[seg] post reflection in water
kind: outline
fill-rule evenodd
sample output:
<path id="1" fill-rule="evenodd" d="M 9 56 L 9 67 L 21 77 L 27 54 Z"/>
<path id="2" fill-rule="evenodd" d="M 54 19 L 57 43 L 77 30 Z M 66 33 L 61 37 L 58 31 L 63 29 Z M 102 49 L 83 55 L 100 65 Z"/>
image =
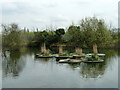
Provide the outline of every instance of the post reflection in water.
<path id="1" fill-rule="evenodd" d="M 45 88 L 45 87 L 52 88 L 75 88 L 83 88 L 90 87 L 95 88 L 93 87 L 99 88 L 108 87 L 117 87 L 117 81 L 118 73 L 117 71 L 118 69 L 116 65 L 117 65 L 118 60 L 117 60 L 119 55 L 117 51 L 113 50 L 103 50 L 103 54 L 104 52 L 106 54 L 105 61 L 104 63 L 89 63 L 71 64 L 63 64 L 57 63 L 55 58 L 34 58 L 36 57 L 34 55 L 40 51 L 34 49 L 22 48 L 20 52 L 6 52 L 6 57 L 3 57 L 3 63 L 2 61 L 3 71 L 3 87 L 7 88 L 8 87 L 18 87 L 16 88 L 22 87 Z M 99 79 L 96 81 L 94 81 L 94 79 Z M 90 83 L 92 82 L 97 82 L 95 83 Z"/>

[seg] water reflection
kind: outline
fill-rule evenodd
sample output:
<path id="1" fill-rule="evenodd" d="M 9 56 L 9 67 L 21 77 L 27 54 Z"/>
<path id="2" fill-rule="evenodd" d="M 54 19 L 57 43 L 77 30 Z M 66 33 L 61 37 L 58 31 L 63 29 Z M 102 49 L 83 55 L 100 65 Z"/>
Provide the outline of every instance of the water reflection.
<path id="1" fill-rule="evenodd" d="M 33 60 L 45 63 L 49 61 L 50 58 L 36 58 Z"/>
<path id="2" fill-rule="evenodd" d="M 19 52 L 6 52 L 7 56 L 6 54 L 6 57 L 3 57 L 3 76 L 6 77 L 8 75 L 12 75 L 14 77 L 19 75 L 19 74 L 23 69 L 26 63 L 26 62 L 25 58 L 28 53 L 31 56 L 36 53 L 36 51 L 32 49 L 33 50 L 25 48 L 21 48 L 21 51 Z M 104 50 L 102 51 L 106 54 L 105 61 L 104 63 L 96 63 L 98 64 L 91 63 L 87 64 L 89 63 L 73 64 L 69 64 L 70 67 L 73 71 L 76 68 L 80 68 L 80 74 L 81 74 L 83 78 L 96 78 L 104 74 L 107 64 L 110 64 L 111 61 L 109 60 L 113 60 L 109 58 L 113 57 L 118 54 L 117 51 L 113 50 L 105 50 L 104 52 Z M 50 60 L 49 58 L 34 58 L 34 61 L 37 61 L 41 63 L 45 63 L 44 64 Z"/>
<path id="3" fill-rule="evenodd" d="M 2 50 L 0 48 L 0 89 L 2 89 Z"/>
<path id="4" fill-rule="evenodd" d="M 25 62 L 24 57 L 21 57 L 21 52 L 10 52 L 9 55 L 8 55 L 5 57 L 3 57 L 3 63 L 2 61 L 3 65 L 2 63 L 3 71 L 3 77 L 7 77 L 7 75 L 12 75 L 10 76 L 15 77 L 19 75 L 19 74 L 23 69 L 25 65 Z M 8 54 L 7 51 L 6 54 Z"/>
<path id="5" fill-rule="evenodd" d="M 118 50 L 110 49 L 111 50 L 107 49 L 109 50 L 104 50 L 102 51 L 106 54 L 105 58 L 107 59 L 111 59 L 110 58 L 115 56 L 115 55 L 119 56 L 118 52 L 119 54 Z"/>
<path id="6" fill-rule="evenodd" d="M 80 75 L 82 78 L 100 78 L 104 75 L 105 71 L 108 66 L 112 66 L 113 62 L 117 60 L 115 59 L 118 59 L 118 52 L 114 50 L 102 50 L 102 53 L 103 51 L 106 55 L 105 58 L 105 62 L 103 63 L 88 63 L 74 64 L 69 64 L 70 68 L 73 70 L 79 69 Z"/>
<path id="7" fill-rule="evenodd" d="M 104 73 L 105 71 L 105 67 L 106 69 L 105 65 L 96 63 L 95 65 L 95 63 L 91 63 L 87 64 L 88 63 L 82 63 L 80 66 L 81 70 L 80 71 L 80 75 L 84 78 L 97 78 L 101 77 Z"/>
<path id="8" fill-rule="evenodd" d="M 18 84 L 17 83 L 22 82 L 20 83 L 24 82 L 23 79 L 34 80 L 33 82 L 36 83 L 34 84 L 25 84 L 28 86 L 33 85 L 33 87 L 35 87 L 37 82 L 43 85 L 43 84 L 47 86 L 51 85 L 52 87 L 55 83 L 59 86 L 65 79 L 70 82 L 68 83 L 64 83 L 69 86 L 71 86 L 71 84 L 76 83 L 74 86 L 79 87 L 81 86 L 77 83 L 83 82 L 85 86 L 85 79 L 88 79 L 88 82 L 90 82 L 89 78 L 96 79 L 97 79 L 105 77 L 106 72 L 110 70 L 111 68 L 113 69 L 114 67 L 114 65 L 117 60 L 119 55 L 117 51 L 113 50 L 103 50 L 102 52 L 106 54 L 105 61 L 104 63 L 89 63 L 71 64 L 65 64 L 57 63 L 55 59 L 56 58 L 35 58 L 34 55 L 40 51 L 38 49 L 34 49 L 22 48 L 20 52 L 6 52 L 6 57 L 3 57 L 3 63 L 2 61 L 3 71 L 3 86 L 6 87 L 8 86 L 15 87 L 10 85 L 13 85 L 10 83 L 15 81 L 13 80 L 16 79 L 16 87 L 17 86 L 19 87 L 20 85 Z M 107 76 L 108 79 L 110 79 L 109 74 Z M 12 77 L 14 77 L 14 79 L 8 79 Z M 111 70 L 112 71 L 108 73 L 113 73 L 113 70 Z M 47 82 L 43 82 L 45 81 L 49 81 Z M 25 83 L 21 84 L 24 85 L 24 84 Z M 32 76 L 27 76 L 30 75 Z M 49 83 L 52 82 L 54 83 Z M 45 86 L 40 86 L 43 87 Z M 115 69 L 117 69 L 116 67 Z M 42 83 L 41 81 L 42 79 Z M 14 82 L 13 84 L 15 84 Z M 47 77 L 47 80 L 46 79 Z M 57 82 L 58 81 L 60 82 Z"/>
<path id="9" fill-rule="evenodd" d="M 29 53 L 29 57 L 30 56 L 34 53 L 34 50 L 33 49 L 29 49 L 24 47 L 25 48 L 21 48 L 20 51 L 13 51 L 15 52 L 11 51 L 13 52 L 7 51 L 5 52 L 3 57 L 2 58 L 3 62 L 2 60 L 2 67 L 3 71 L 2 69 L 3 73 L 1 74 L 3 74 L 3 78 L 9 76 L 15 77 L 19 76 L 20 72 L 22 72 L 22 70 L 23 70 L 26 63 L 26 58 Z"/>

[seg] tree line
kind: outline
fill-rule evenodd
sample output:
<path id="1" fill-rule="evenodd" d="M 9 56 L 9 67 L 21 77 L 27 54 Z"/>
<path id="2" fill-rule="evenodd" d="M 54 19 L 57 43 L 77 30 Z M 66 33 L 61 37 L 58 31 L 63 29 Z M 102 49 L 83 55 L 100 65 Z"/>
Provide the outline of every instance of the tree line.
<path id="1" fill-rule="evenodd" d="M 87 17 L 89 18 L 82 19 L 79 24 L 77 26 L 73 24 L 68 27 L 67 30 L 63 29 L 64 28 L 59 28 L 55 30 L 48 30 L 38 31 L 38 28 L 36 31 L 32 32 L 29 31 L 29 29 L 20 29 L 17 24 L 3 25 L 2 26 L 3 31 L 2 32 L 2 43 L 3 49 L 6 48 L 10 50 L 19 50 L 19 48 L 23 46 L 34 47 L 40 47 L 44 42 L 48 48 L 49 47 L 53 44 L 64 44 L 68 46 L 70 45 L 74 47 L 83 48 L 90 48 L 94 46 L 92 45 L 96 45 L 96 46 L 101 48 L 112 47 L 114 46 L 114 44 L 120 41 L 118 37 L 119 35 L 119 33 L 117 32 L 113 32 L 113 30 L 106 25 L 103 19 L 98 19 L 95 17 Z"/>

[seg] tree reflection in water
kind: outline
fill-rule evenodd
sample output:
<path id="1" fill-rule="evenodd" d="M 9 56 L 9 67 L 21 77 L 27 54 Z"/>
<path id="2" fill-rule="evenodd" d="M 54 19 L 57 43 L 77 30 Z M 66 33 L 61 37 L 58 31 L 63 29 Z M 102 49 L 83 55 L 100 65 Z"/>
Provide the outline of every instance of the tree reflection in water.
<path id="1" fill-rule="evenodd" d="M 7 75 L 12 75 L 14 77 L 18 76 L 19 74 L 22 70 L 25 63 L 24 64 L 25 60 L 20 57 L 21 56 L 19 52 L 15 53 L 10 53 L 10 55 L 6 57 L 3 57 L 3 73 L 4 75 L 3 76 L 7 77 Z"/>
<path id="2" fill-rule="evenodd" d="M 2 66 L 3 66 L 2 70 L 3 68 L 3 77 L 7 77 L 8 75 L 14 77 L 19 76 L 20 72 L 22 72 L 22 71 L 26 64 L 26 60 L 28 59 L 27 57 L 31 58 L 32 55 L 36 55 L 34 54 L 39 52 L 34 49 L 32 49 L 22 48 L 20 52 L 6 52 L 6 57 L 2 57 L 3 59 Z M 111 58 L 116 56 L 117 58 L 117 53 L 118 55 L 117 51 L 113 50 L 106 50 L 102 52 L 106 54 L 105 61 L 104 63 L 88 63 L 72 64 L 68 64 L 69 68 L 72 68 L 70 69 L 75 70 L 77 68 L 80 73 L 80 76 L 83 78 L 98 78 L 103 76 L 101 75 L 104 75 L 106 68 L 111 65 L 112 67 L 112 63 L 116 60 Z M 50 64 L 51 66 L 53 64 L 55 64 L 55 62 L 56 64 L 55 59 L 43 58 L 45 59 L 39 58 L 41 59 L 37 58 L 34 58 L 34 60 L 37 64 L 38 61 L 40 64 L 46 65 Z M 51 65 L 50 63 L 52 63 Z"/>
<path id="3" fill-rule="evenodd" d="M 96 63 L 98 64 L 93 63 L 87 64 L 89 63 L 82 63 L 80 67 L 80 74 L 81 74 L 83 78 L 97 78 L 103 75 L 105 70 L 105 65 L 104 64 L 100 64 Z"/>
<path id="4" fill-rule="evenodd" d="M 114 50 L 103 50 L 102 53 L 103 51 L 106 55 L 105 58 L 105 62 L 103 63 L 88 63 L 74 64 L 69 64 L 69 65 L 73 71 L 74 70 L 77 68 L 79 68 L 80 72 L 80 76 L 83 78 L 101 78 L 102 76 L 103 74 L 104 76 L 105 71 L 108 66 L 112 66 L 112 62 L 113 64 L 114 60 L 115 62 L 118 54 L 118 52 Z M 113 56 L 115 59 L 112 59 Z"/>
<path id="5" fill-rule="evenodd" d="M 34 58 L 34 61 L 39 61 L 40 63 L 44 63 L 48 62 L 50 58 Z"/>
<path id="6" fill-rule="evenodd" d="M 25 65 L 26 59 L 25 61 L 24 56 L 21 55 L 23 55 L 23 51 L 19 51 L 11 52 L 7 51 L 5 52 L 6 56 L 5 54 L 6 57 L 3 56 L 2 59 L 3 59 L 2 64 L 2 68 L 3 74 L 2 72 L 3 76 L 3 77 L 7 77 L 8 75 L 12 75 L 10 76 L 15 77 L 19 75 L 19 74 L 23 69 Z"/>
<path id="7" fill-rule="evenodd" d="M 11 51 L 6 51 L 4 54 L 6 55 L 2 56 L 2 61 L 3 59 L 2 64 L 2 70 L 3 78 L 9 76 L 15 77 L 19 76 L 20 72 L 22 72 L 22 71 L 25 66 L 27 58 L 26 60 L 26 58 L 33 55 L 33 54 L 38 52 L 38 49 L 36 48 L 29 48 L 24 47 L 20 48 L 20 51 L 15 51 L 9 52 Z"/>

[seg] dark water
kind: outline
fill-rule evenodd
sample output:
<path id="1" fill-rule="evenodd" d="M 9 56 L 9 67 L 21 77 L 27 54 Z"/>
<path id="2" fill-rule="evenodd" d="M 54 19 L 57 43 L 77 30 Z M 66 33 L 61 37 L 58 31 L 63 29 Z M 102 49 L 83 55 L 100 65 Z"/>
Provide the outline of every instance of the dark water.
<path id="1" fill-rule="evenodd" d="M 0 57 L 0 89 L 2 89 L 2 57 Z M 1 52 L 2 52 L 0 49 L 0 54 L 1 56 Z"/>
<path id="2" fill-rule="evenodd" d="M 3 78 L 2 87 L 5 88 L 117 88 L 118 86 L 118 56 L 119 56 L 116 50 L 100 50 L 107 55 L 104 63 L 94 64 L 88 64 L 84 63 L 76 64 L 61 64 L 56 62 L 55 58 L 47 59 L 39 59 L 34 57 L 34 54 L 38 52 L 38 51 L 34 49 L 35 50 L 31 49 L 24 48 L 20 50 L 22 51 L 20 52 L 6 52 L 6 57 L 3 57 L 2 66 L 2 76 L 3 74 L 2 80 Z"/>

